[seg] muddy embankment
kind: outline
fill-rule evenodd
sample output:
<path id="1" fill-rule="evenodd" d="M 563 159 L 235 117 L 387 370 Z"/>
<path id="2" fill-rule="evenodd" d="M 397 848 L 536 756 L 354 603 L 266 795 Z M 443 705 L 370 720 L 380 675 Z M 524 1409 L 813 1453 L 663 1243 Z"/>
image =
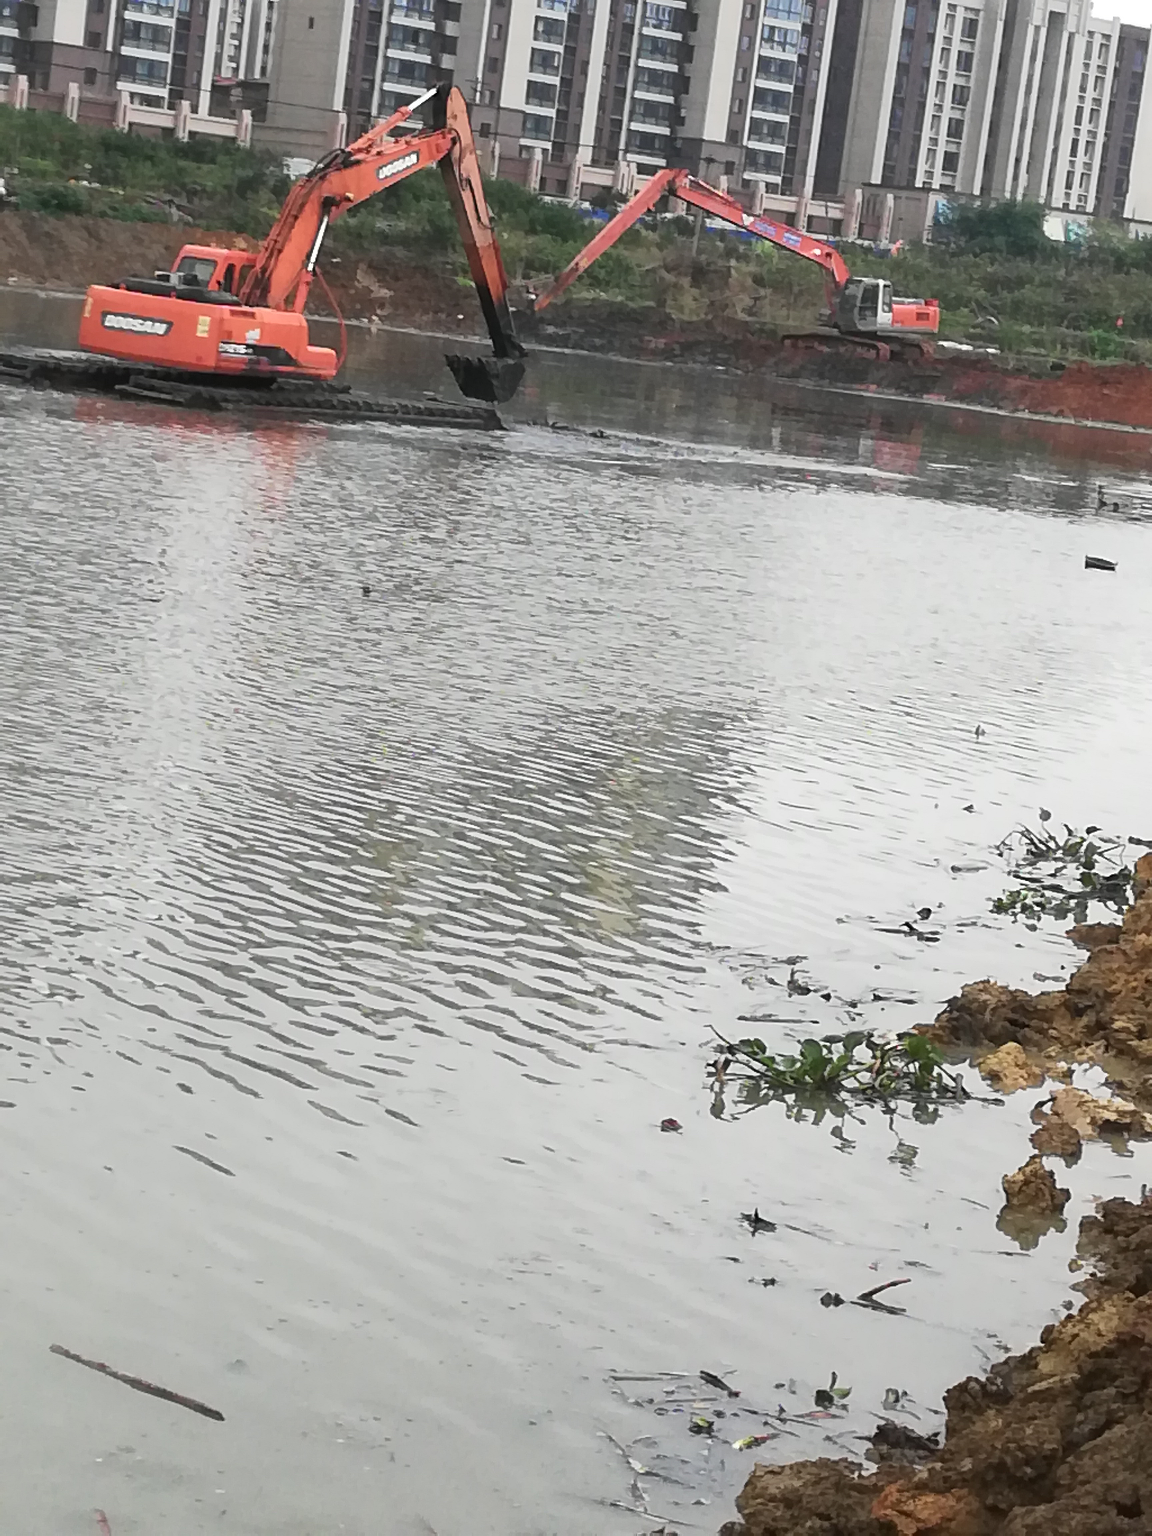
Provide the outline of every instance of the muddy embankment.
<path id="1" fill-rule="evenodd" d="M 726 1525 L 722 1536 L 1143 1536 L 1152 1529 L 1152 1199 L 1137 1204 L 1109 1199 L 1081 1223 L 1075 1267 L 1087 1273 L 1078 1285 L 1087 1298 L 1078 1312 L 1042 1329 L 1038 1346 L 957 1384 L 945 1396 L 947 1422 L 942 1449 L 894 1424 L 881 1425 L 869 1454 L 878 1470 L 863 1476 L 849 1463 L 824 1459 L 778 1467 L 757 1466 L 736 1503 L 743 1520 Z M 990 1081 L 1007 1093 L 1046 1086 L 1033 1109 L 1033 1156 L 1004 1179 L 1007 1211 L 1021 1204 L 1042 1219 L 1066 1200 L 1044 1159 L 1074 1161 L 1088 1136 L 1152 1134 L 1152 855 L 1136 865 L 1133 902 L 1121 924 L 1093 924 L 1070 931 L 1090 957 L 1060 990 L 1033 995 L 984 980 L 964 988 L 927 1032 L 942 1046 L 970 1054 Z M 1100 1100 L 1066 1085 L 1072 1064 L 1097 1064 L 1129 1098 Z"/>
<path id="2" fill-rule="evenodd" d="M 887 365 L 845 355 L 788 351 L 762 327 L 724 312 L 694 320 L 677 320 L 657 309 L 568 296 L 539 316 L 532 311 L 527 292 L 512 295 L 519 328 L 525 342 L 655 361 L 724 367 L 871 393 L 1152 429 L 1152 369 L 1131 364 L 1020 362 L 966 353 Z M 59 217 L 8 211 L 0 214 L 0 281 L 78 292 L 89 284 L 168 268 L 180 246 L 188 242 L 256 247 L 250 237 L 164 224 L 121 223 L 105 218 Z M 474 292 L 451 271 L 385 251 L 364 259 L 329 251 L 323 268 L 339 305 L 347 318 L 475 336 L 483 328 Z"/>

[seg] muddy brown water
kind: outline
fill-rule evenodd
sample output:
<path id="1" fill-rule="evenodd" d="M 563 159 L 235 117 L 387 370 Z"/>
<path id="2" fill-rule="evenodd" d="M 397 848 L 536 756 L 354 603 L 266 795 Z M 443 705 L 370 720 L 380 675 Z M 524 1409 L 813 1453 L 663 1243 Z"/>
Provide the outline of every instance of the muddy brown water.
<path id="1" fill-rule="evenodd" d="M 1032 1338 L 1068 1301 L 1072 1232 L 1094 1197 L 1136 1192 L 1150 1164 L 1095 1145 L 1070 1172 L 1069 1226 L 1025 1253 L 995 1228 L 1000 1174 L 1024 1160 L 1027 1102 L 814 1124 L 773 1105 L 714 1114 L 703 1076 L 710 1026 L 788 1040 L 862 1021 L 889 1029 L 928 1019 L 962 982 L 985 975 L 1031 987 L 1076 963 L 1067 942 L 989 917 L 1002 876 L 988 848 L 1035 806 L 1147 837 L 1152 555 L 1147 440 L 820 395 L 725 375 L 542 354 L 502 436 L 381 428 L 262 427 L 0 385 L 4 608 L 0 1084 L 0 1505 L 5 1529 L 42 1533 L 149 1533 L 563 1536 L 645 1530 L 633 1478 L 652 1512 L 715 1531 L 753 1460 L 730 1446 L 782 1403 L 791 1418 L 760 1458 L 858 1452 L 890 1387 L 912 1395 L 910 1424 L 933 1428 L 943 1387 Z M 451 390 L 435 338 L 354 332 L 354 381 L 399 393 Z M 610 1376 L 724 1370 L 741 1389 L 711 1438 L 690 1435 L 692 1391 Z M 69 344 L 74 303 L 1 294 L 3 339 Z M 216 1424 L 48 1353 L 53 1343 L 210 1404 L 226 1416 Z M 905 1275 L 902 1317 L 820 1303 Z M 798 1421 L 833 1372 L 853 1390 L 838 1418 Z M 883 932 L 930 904 L 935 944 Z M 778 1227 L 752 1237 L 739 1218 L 755 1206 Z M 1083 571 L 1085 553 L 1118 560 L 1114 576 Z M 1120 514 L 1094 513 L 1099 480 Z"/>

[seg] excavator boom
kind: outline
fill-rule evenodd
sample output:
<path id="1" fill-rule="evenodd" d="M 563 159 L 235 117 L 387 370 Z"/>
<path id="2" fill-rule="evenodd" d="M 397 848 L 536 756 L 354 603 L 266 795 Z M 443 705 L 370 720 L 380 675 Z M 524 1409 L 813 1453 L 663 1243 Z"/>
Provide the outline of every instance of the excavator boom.
<path id="1" fill-rule="evenodd" d="M 542 293 L 535 300 L 535 310 L 542 310 L 574 281 L 629 228 L 665 195 L 671 195 L 711 215 L 820 265 L 832 287 L 838 290 L 849 280 L 849 269 L 836 250 L 822 241 L 782 223 L 747 213 L 737 200 L 701 181 L 682 169 L 665 168 L 654 175 L 619 211 Z"/>

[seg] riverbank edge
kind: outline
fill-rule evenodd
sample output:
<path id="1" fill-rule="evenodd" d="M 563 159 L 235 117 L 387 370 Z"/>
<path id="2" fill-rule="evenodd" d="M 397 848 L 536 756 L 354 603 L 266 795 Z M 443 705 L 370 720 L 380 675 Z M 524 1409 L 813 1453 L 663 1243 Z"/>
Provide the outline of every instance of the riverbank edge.
<path id="1" fill-rule="evenodd" d="M 527 347 L 665 365 L 729 370 L 842 393 L 1027 418 L 1050 423 L 1152 432 L 1152 369 L 1137 363 L 1052 362 L 1041 358 L 1013 359 L 965 351 L 909 362 L 878 362 L 867 358 L 785 349 L 769 328 L 727 314 L 683 322 L 655 308 L 571 295 L 541 315 L 534 312 L 526 291 L 512 294 L 518 330 Z M 251 237 L 184 226 L 127 223 L 81 216 L 60 217 L 7 211 L 0 215 L 0 279 L 12 290 L 77 295 L 91 283 L 114 283 L 127 274 L 168 269 L 182 244 L 199 243 L 256 247 Z M 409 329 L 463 339 L 482 335 L 478 303 L 470 282 L 448 268 L 414 261 L 387 249 L 367 259 L 332 253 L 326 263 L 329 284 L 347 321 L 375 328 Z"/>
<path id="2" fill-rule="evenodd" d="M 968 1377 L 945 1392 L 947 1419 L 942 1447 L 898 1422 L 881 1423 L 869 1454 L 879 1469 L 867 1477 L 850 1461 L 825 1459 L 754 1468 L 736 1503 L 742 1519 L 724 1526 L 723 1536 L 1131 1536 L 1152 1513 L 1152 1193 L 1143 1190 L 1141 1201 L 1105 1200 L 1081 1222 L 1074 1270 L 1089 1269 L 1078 1287 L 1087 1297 L 1077 1312 L 1043 1328 L 1038 1346 L 995 1364 L 984 1377 Z M 1066 1199 L 1044 1162 L 1077 1161 L 1082 1137 L 1096 1135 L 1132 1104 L 1090 1100 L 1103 1114 L 1061 1143 L 1053 1139 L 1052 1103 L 1043 1092 L 1045 1083 L 1067 1081 L 1070 1064 L 1097 1064 L 1138 1103 L 1152 1104 L 1152 854 L 1134 865 L 1131 902 L 1120 923 L 1081 925 L 1067 935 L 1089 955 L 1060 989 L 1031 995 L 984 980 L 965 987 L 925 1032 L 937 1045 L 970 1055 L 1002 1092 L 1043 1090 L 1032 1110 L 1034 1155 L 1023 1170 L 1005 1177 L 1006 1211 L 1033 1221 L 1039 1239 Z M 1020 1175 L 1029 1172 L 1057 1198 L 1050 1204 L 1019 1198 Z M 1009 1052 L 1027 1069 L 1009 1080 L 1000 1075 Z"/>

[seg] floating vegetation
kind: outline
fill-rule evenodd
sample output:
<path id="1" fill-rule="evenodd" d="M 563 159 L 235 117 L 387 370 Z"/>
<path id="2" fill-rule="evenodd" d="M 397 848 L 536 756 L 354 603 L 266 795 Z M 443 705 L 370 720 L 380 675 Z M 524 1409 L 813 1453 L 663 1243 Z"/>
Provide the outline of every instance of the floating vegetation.
<path id="1" fill-rule="evenodd" d="M 993 912 L 1035 924 L 1044 917 L 1085 922 L 1090 903 L 1096 902 L 1120 912 L 1131 902 L 1133 870 L 1127 862 L 1127 844 L 1144 846 L 1143 841 L 1102 835 L 1100 827 L 1090 826 L 1080 832 L 1064 823 L 1062 837 L 1048 825 L 1052 812 L 1041 808 L 1039 829 L 1021 825 L 999 844 L 996 851 L 1009 861 L 1010 875 L 1015 884 L 991 903 Z"/>
<path id="2" fill-rule="evenodd" d="M 796 1054 L 770 1053 L 763 1039 L 751 1037 L 733 1041 L 721 1037 L 709 1070 L 718 1090 L 733 1079 L 753 1089 L 743 1097 L 749 1104 L 771 1099 L 794 1099 L 813 1109 L 855 1101 L 887 1106 L 904 1099 L 923 1107 L 941 1101 L 961 1101 L 970 1097 L 958 1074 L 947 1069 L 941 1051 L 923 1035 L 911 1033 L 896 1034 L 859 1030 L 800 1041 Z"/>

